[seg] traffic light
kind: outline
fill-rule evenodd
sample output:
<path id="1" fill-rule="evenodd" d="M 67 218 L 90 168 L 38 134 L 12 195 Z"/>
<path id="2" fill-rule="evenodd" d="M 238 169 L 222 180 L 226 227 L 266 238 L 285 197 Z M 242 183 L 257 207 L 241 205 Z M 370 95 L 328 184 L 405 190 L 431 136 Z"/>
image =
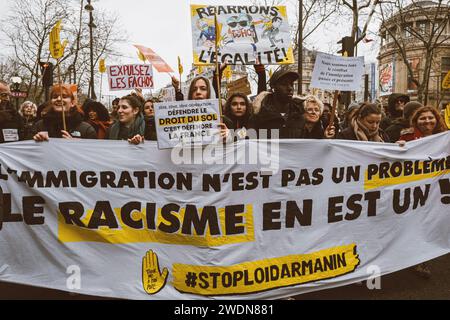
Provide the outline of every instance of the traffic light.
<path id="1" fill-rule="evenodd" d="M 51 87 L 53 84 L 53 64 L 50 62 L 41 62 L 43 61 L 39 62 L 39 63 L 41 67 L 42 77 L 42 85 L 45 87 Z"/>
<path id="2" fill-rule="evenodd" d="M 342 49 L 337 52 L 343 55 L 341 56 L 353 57 L 354 55 L 354 39 L 351 37 L 343 37 L 339 42 L 338 40 L 338 44 L 342 44 Z"/>

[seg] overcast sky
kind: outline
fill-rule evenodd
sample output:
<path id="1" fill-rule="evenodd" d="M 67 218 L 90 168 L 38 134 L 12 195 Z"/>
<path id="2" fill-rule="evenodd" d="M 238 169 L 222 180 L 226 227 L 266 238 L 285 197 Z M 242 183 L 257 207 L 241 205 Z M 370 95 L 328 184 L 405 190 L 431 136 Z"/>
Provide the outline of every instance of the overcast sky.
<path id="1" fill-rule="evenodd" d="M 127 32 L 129 41 L 120 48 L 121 52 L 128 58 L 107 58 L 106 64 L 119 63 L 139 63 L 136 51 L 132 44 L 140 44 L 153 49 L 158 54 L 175 70 L 177 69 L 177 56 L 180 56 L 184 66 L 185 73 L 183 78 L 187 75 L 192 63 L 192 50 L 190 4 L 233 5 L 252 5 L 252 0 L 197 0 L 193 1 L 181 0 L 94 0 L 93 5 L 96 10 L 101 8 L 117 14 L 122 29 Z M 350 33 L 351 23 L 348 19 L 343 19 L 339 25 L 320 29 L 308 40 L 309 48 L 313 47 L 318 50 L 330 53 L 331 45 L 336 43 L 341 37 Z M 377 50 L 373 50 L 376 44 L 372 43 L 359 46 L 359 55 L 364 55 L 366 62 L 375 61 Z M 155 89 L 161 88 L 170 82 L 170 77 L 166 74 L 160 74 L 155 71 Z M 102 94 L 110 94 L 119 96 L 124 92 L 109 92 L 105 75 L 104 75 Z M 293 23 L 296 16 L 296 8 L 288 4 L 289 23 Z M 0 18 L 8 11 L 3 5 L 8 0 L 0 0 L 3 9 Z M 96 89 L 97 96 L 100 90 Z"/>

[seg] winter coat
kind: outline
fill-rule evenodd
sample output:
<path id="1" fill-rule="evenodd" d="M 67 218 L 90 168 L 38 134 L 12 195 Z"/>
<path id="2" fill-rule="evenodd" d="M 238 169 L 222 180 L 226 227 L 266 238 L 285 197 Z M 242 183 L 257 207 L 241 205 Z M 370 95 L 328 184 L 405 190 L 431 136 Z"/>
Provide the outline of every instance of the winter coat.
<path id="1" fill-rule="evenodd" d="M 86 122 L 83 121 L 83 115 L 79 112 L 77 108 L 73 108 L 65 114 L 66 126 L 67 131 L 73 138 L 92 139 L 98 138 L 96 132 L 92 126 Z M 63 122 L 61 113 L 53 112 L 55 111 L 51 110 L 43 116 L 43 118 L 36 123 L 34 129 L 34 134 L 43 131 L 47 131 L 50 138 L 62 138 L 61 130 L 64 130 Z"/>
<path id="2" fill-rule="evenodd" d="M 156 128 L 155 119 L 152 115 L 152 117 L 144 116 L 145 122 L 145 129 L 144 138 L 145 140 L 156 141 L 157 139 Z"/>
<path id="3" fill-rule="evenodd" d="M 385 131 L 385 132 L 389 137 L 389 142 L 395 143 L 395 142 L 399 140 L 401 133 L 402 130 L 409 128 L 409 123 L 404 119 L 396 119 Z"/>
<path id="4" fill-rule="evenodd" d="M 402 133 L 399 138 L 399 140 L 410 141 L 416 140 L 422 138 L 423 136 L 422 132 L 419 129 L 415 128 L 409 128 L 407 129 L 402 131 Z"/>
<path id="5" fill-rule="evenodd" d="M 24 139 L 23 121 L 20 115 L 8 101 L 4 101 L 0 106 L 0 143 L 19 141 Z"/>
<path id="6" fill-rule="evenodd" d="M 37 122 L 36 118 L 31 118 L 23 117 L 22 115 L 23 134 L 23 139 L 26 140 L 31 140 L 33 139 L 35 123 Z"/>
<path id="7" fill-rule="evenodd" d="M 283 115 L 276 109 L 274 99 L 274 94 L 270 92 L 263 92 L 258 95 L 253 103 L 253 115 L 251 120 L 255 129 L 279 129 L 279 138 L 296 138 L 300 134 L 299 131 L 303 130 L 305 123 L 303 116 L 304 110 L 303 105 L 303 101 L 297 97 L 294 97 L 287 106 L 287 113 Z"/>

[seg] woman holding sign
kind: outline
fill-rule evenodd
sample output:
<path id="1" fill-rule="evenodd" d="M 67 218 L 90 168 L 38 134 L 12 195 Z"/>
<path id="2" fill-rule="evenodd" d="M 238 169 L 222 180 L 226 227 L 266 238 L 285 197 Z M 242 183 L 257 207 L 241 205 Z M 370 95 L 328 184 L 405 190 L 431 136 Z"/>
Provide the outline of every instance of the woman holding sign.
<path id="1" fill-rule="evenodd" d="M 144 136 L 146 140 L 151 140 L 144 117 L 141 111 L 142 105 L 139 99 L 133 95 L 128 95 L 121 98 L 119 102 L 117 111 L 118 119 L 107 131 L 107 139 L 112 140 L 126 140 L 130 143 L 137 144 L 144 142 Z"/>
<path id="2" fill-rule="evenodd" d="M 188 93 L 188 100 L 206 100 L 211 99 L 211 93 L 212 87 L 208 79 L 202 76 L 198 76 L 193 79 L 190 85 Z M 179 101 L 183 100 L 184 98 L 179 88 L 179 81 L 174 77 L 172 77 L 172 84 L 175 89 L 176 93 L 176 100 Z M 220 136 L 224 138 L 228 136 L 228 129 L 229 129 L 225 123 L 219 123 Z"/>
<path id="3" fill-rule="evenodd" d="M 97 135 L 93 127 L 88 123 L 83 121 L 83 113 L 76 103 L 76 99 L 70 85 L 66 84 L 62 84 L 60 85 L 54 85 L 51 90 L 49 103 L 43 111 L 43 118 L 36 123 L 33 139 L 38 142 L 48 141 L 49 137 L 69 139 L 78 138 L 96 139 Z M 64 129 L 62 115 L 64 110 L 67 127 L 65 131 Z"/>

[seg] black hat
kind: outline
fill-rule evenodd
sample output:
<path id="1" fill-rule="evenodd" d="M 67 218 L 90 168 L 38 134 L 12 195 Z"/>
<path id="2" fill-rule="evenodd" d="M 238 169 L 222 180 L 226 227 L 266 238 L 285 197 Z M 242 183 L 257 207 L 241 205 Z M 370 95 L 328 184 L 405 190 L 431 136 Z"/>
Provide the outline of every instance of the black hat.
<path id="1" fill-rule="evenodd" d="M 271 87 L 273 88 L 276 83 L 283 78 L 288 77 L 294 81 L 298 80 L 299 78 L 299 76 L 297 72 L 294 72 L 287 69 L 280 69 L 273 73 L 273 74 L 269 81 Z"/>

